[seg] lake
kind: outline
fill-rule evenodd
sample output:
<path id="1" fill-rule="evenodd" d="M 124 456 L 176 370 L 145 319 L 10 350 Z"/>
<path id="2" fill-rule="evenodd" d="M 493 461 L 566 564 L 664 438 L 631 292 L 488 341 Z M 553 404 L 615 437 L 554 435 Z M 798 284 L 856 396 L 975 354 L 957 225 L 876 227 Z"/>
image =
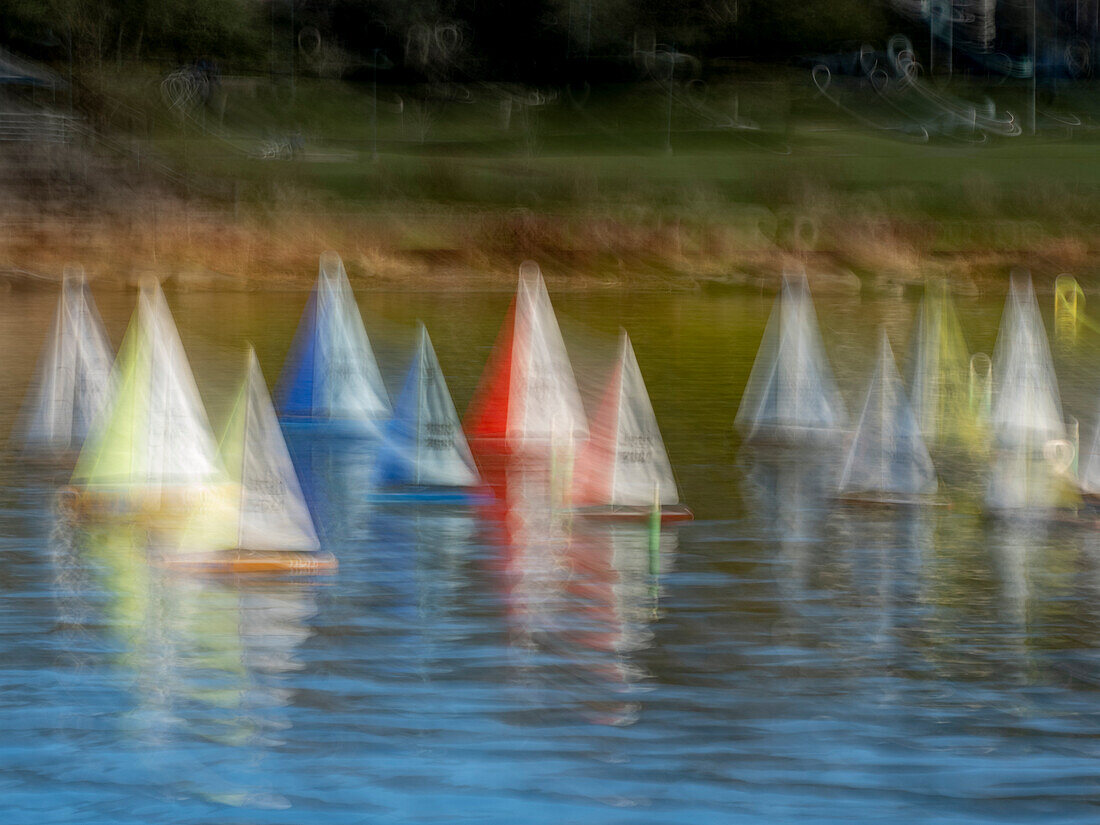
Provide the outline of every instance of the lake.
<path id="1" fill-rule="evenodd" d="M 840 459 L 836 454 L 744 449 L 733 432 L 733 420 L 772 301 L 756 293 L 558 292 L 550 289 L 587 403 L 595 400 L 614 353 L 619 325 L 629 329 L 682 491 L 697 520 L 662 531 L 657 575 L 649 574 L 649 535 L 638 525 L 554 525 L 540 512 L 513 523 L 472 511 L 369 505 L 361 495 L 370 452 L 339 446 L 292 445 L 326 547 L 340 559 L 338 574 L 317 579 L 229 580 L 173 574 L 148 565 L 135 532 L 122 527 L 73 531 L 55 518 L 53 497 L 66 472 L 8 455 L 0 469 L 0 813 L 10 823 L 487 823 L 1096 822 L 1100 791 L 1100 530 L 1071 524 L 988 520 L 970 507 L 922 512 L 843 508 L 828 498 Z M 167 294 L 215 428 L 225 419 L 249 340 L 273 385 L 306 298 L 305 293 Z M 426 322 L 460 411 L 471 398 L 511 296 L 486 294 L 359 293 L 359 301 L 390 389 L 397 391 L 419 320 Z M 904 374 L 916 297 L 817 296 L 823 335 L 850 413 L 858 412 L 880 323 L 888 330 Z M 0 295 L 0 437 L 12 429 L 52 317 L 54 294 Z M 1084 330 L 1076 349 L 1055 352 L 1063 402 L 1090 438 L 1100 391 L 1096 341 Z M 992 352 L 1004 294 L 958 302 L 971 349 Z M 95 291 L 112 343 L 119 344 L 135 295 Z M 1049 327 L 1051 296 L 1040 292 Z"/>

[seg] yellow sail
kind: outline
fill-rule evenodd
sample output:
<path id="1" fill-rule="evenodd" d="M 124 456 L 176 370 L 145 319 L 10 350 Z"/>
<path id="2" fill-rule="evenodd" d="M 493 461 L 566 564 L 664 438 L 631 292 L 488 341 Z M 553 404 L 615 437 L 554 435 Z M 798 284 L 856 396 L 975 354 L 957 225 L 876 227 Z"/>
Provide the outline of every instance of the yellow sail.
<path id="1" fill-rule="evenodd" d="M 200 397 L 167 304 L 156 282 L 143 288 L 114 368 L 116 392 L 84 445 L 71 481 L 91 505 L 122 513 L 169 510 L 185 507 L 216 493 L 226 485 L 226 479 Z"/>
<path id="2" fill-rule="evenodd" d="M 970 356 L 965 338 L 946 284 L 942 281 L 927 283 L 921 305 L 915 341 L 911 396 L 913 409 L 924 440 L 932 446 L 971 450 L 978 448 L 985 442 L 984 422 L 979 409 L 972 404 Z"/>

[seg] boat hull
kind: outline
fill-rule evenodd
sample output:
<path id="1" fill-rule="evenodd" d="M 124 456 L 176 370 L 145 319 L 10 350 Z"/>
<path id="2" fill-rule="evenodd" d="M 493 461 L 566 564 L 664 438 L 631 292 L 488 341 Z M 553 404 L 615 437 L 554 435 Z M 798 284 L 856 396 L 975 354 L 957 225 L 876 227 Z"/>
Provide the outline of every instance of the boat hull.
<path id="1" fill-rule="evenodd" d="M 69 485 L 57 490 L 57 508 L 59 513 L 71 521 L 79 523 L 89 523 L 131 520 L 168 525 L 188 519 L 198 508 L 230 500 L 237 492 L 237 488 L 231 485 L 220 485 L 202 488 L 173 488 L 154 491 L 124 491 L 91 489 Z"/>
<path id="2" fill-rule="evenodd" d="M 654 512 L 653 507 L 617 505 L 606 505 L 576 508 L 572 511 L 574 515 L 582 518 L 600 521 L 646 521 L 652 518 Z M 688 507 L 679 504 L 662 506 L 660 512 L 661 523 L 670 523 L 694 520 L 694 515 Z"/>
<path id="3" fill-rule="evenodd" d="M 410 487 L 379 489 L 367 494 L 366 499 L 369 503 L 388 504 L 436 504 L 478 506 L 488 504 L 494 500 L 492 492 L 485 488 Z"/>
<path id="4" fill-rule="evenodd" d="M 886 494 L 881 495 L 871 494 L 852 494 L 834 496 L 834 502 L 843 505 L 878 508 L 926 508 L 930 507 L 951 509 L 951 502 L 945 499 L 934 497 L 906 496 Z"/>
<path id="5" fill-rule="evenodd" d="M 329 574 L 337 572 L 338 564 L 334 556 L 326 552 L 267 551 L 238 549 L 227 551 L 164 556 L 158 560 L 159 566 L 176 571 L 198 574 L 243 575 L 255 574 L 270 575 L 283 574 L 296 575 Z"/>
<path id="6" fill-rule="evenodd" d="M 326 439 L 375 439 L 379 437 L 379 428 L 374 422 L 336 419 L 310 418 L 279 418 L 280 425 L 287 436 Z"/>

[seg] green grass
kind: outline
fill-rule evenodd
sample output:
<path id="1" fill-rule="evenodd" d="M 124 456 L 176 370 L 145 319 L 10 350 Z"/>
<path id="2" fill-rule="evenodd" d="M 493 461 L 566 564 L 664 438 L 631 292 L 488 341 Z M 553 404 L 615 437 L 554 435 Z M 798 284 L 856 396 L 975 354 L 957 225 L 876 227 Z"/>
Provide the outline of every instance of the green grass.
<path id="1" fill-rule="evenodd" d="M 182 121 L 165 107 L 155 75 L 111 78 L 110 89 L 150 115 L 152 143 L 165 159 L 197 176 L 307 187 L 362 206 L 403 200 L 493 206 L 581 206 L 644 201 L 680 208 L 700 198 L 781 206 L 802 198 L 808 185 L 847 195 L 882 193 L 903 212 L 957 218 L 976 213 L 1046 211 L 1056 204 L 1034 202 L 1036 187 L 1051 191 L 1054 202 L 1085 196 L 1090 202 L 1100 181 L 1100 160 L 1093 137 L 1081 129 L 1074 140 L 1001 139 L 981 148 L 945 139 L 924 145 L 906 142 L 865 130 L 817 96 L 805 72 L 786 70 L 682 94 L 673 104 L 672 154 L 667 151 L 668 93 L 651 83 L 592 90 L 578 106 L 561 93 L 541 107 L 514 107 L 507 129 L 500 109 L 505 96 L 523 97 L 523 90 L 485 86 L 465 86 L 473 99 L 416 103 L 423 90 L 380 87 L 377 126 L 378 161 L 374 161 L 370 86 L 300 78 L 292 98 L 288 87 L 257 80 L 251 93 L 226 80 L 224 114 L 218 115 L 219 101 L 203 115 L 217 135 L 200 132 L 194 120 Z M 283 163 L 250 159 L 268 138 L 300 131 L 311 155 L 347 156 L 347 160 Z M 760 127 L 751 131 L 721 129 L 692 106 L 693 101 L 716 115 L 732 113 L 735 98 L 739 115 Z M 1090 88 L 1075 87 L 1063 97 L 1086 107 Z M 1001 95 L 1017 112 L 1022 102 L 1016 89 Z M 997 192 L 994 198 L 966 193 L 983 185 Z M 881 118 L 867 100 L 860 101 L 861 114 Z"/>
<path id="2" fill-rule="evenodd" d="M 596 88 L 574 101 L 562 92 L 538 108 L 513 105 L 510 124 L 502 122 L 502 100 L 532 91 L 471 84 L 471 100 L 416 102 L 424 90 L 380 87 L 375 158 L 370 86 L 300 78 L 294 92 L 259 79 L 249 91 L 229 78 L 218 128 L 200 129 L 195 119 L 181 120 L 165 107 L 154 74 L 110 78 L 112 92 L 149 115 L 149 142 L 158 156 L 196 182 L 195 191 L 234 200 L 257 216 L 301 210 L 359 216 L 374 221 L 405 218 L 397 245 L 404 250 L 457 248 L 470 243 L 493 246 L 496 233 L 532 215 L 555 224 L 551 245 L 569 250 L 575 245 L 614 259 L 632 228 L 660 234 L 675 224 L 675 241 L 644 253 L 656 260 L 672 253 L 736 264 L 738 250 L 795 250 L 798 226 L 814 226 L 812 249 L 834 253 L 842 265 L 862 275 L 892 255 L 900 268 L 916 266 L 914 256 L 1047 250 L 1070 238 L 1086 251 L 1100 241 L 1100 148 L 1092 131 L 1045 128 L 1039 137 L 993 138 L 982 146 L 949 136 L 920 143 L 862 125 L 817 94 L 806 70 L 757 68 L 720 83 L 681 92 L 674 102 L 669 152 L 667 91 L 652 83 Z M 261 160 L 256 157 L 265 140 L 299 130 L 307 153 L 295 160 Z M 881 121 L 888 114 L 873 96 L 838 81 L 838 94 L 860 117 Z M 1095 83 L 1065 87 L 1059 100 L 1089 123 Z M 994 89 L 998 111 L 1020 112 L 1025 100 L 1021 88 Z M 718 119 L 736 110 L 757 129 L 718 128 Z M 989 90 L 956 82 L 949 93 L 979 101 Z M 620 236 L 606 241 L 589 228 L 592 221 L 610 221 Z M 468 221 L 474 215 L 501 216 L 478 236 Z M 219 101 L 203 114 L 209 127 L 218 119 Z"/>

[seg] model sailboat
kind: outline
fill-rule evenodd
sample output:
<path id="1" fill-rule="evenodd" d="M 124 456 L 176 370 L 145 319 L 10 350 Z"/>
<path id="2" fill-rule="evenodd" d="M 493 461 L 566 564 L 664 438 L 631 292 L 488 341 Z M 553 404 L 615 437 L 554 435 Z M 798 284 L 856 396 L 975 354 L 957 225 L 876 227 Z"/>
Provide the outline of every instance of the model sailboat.
<path id="1" fill-rule="evenodd" d="M 276 390 L 276 403 L 284 425 L 335 435 L 377 435 L 378 423 L 390 416 L 390 406 L 386 390 L 340 257 L 333 251 L 321 255 L 318 279 L 302 317 Z"/>
<path id="2" fill-rule="evenodd" d="M 629 336 L 622 331 L 619 357 L 603 399 L 592 425 L 590 437 L 580 451 L 573 472 L 573 504 L 585 515 L 615 518 L 647 517 L 658 508 L 663 520 L 691 519 L 691 511 L 680 504 L 677 486 L 656 419 Z"/>
<path id="3" fill-rule="evenodd" d="M 914 337 L 911 385 L 911 399 L 918 426 L 927 444 L 963 449 L 971 447 L 981 438 L 980 421 L 971 399 L 969 350 L 945 281 L 926 284 L 919 311 L 916 333 Z"/>
<path id="4" fill-rule="evenodd" d="M 66 499 L 79 512 L 89 514 L 105 511 L 118 514 L 172 514 L 224 491 L 227 481 L 217 454 L 216 444 L 174 322 L 158 283 L 144 284 L 114 367 L 115 393 L 86 441 L 78 459 Z"/>
<path id="5" fill-rule="evenodd" d="M 521 266 L 518 290 L 465 423 L 466 431 L 476 451 L 495 454 L 528 455 L 546 455 L 556 448 L 585 438 L 588 432 L 584 409 L 567 353 L 538 264 L 528 261 Z"/>
<path id="6" fill-rule="evenodd" d="M 1094 508 L 1100 505 L 1100 415 L 1098 414 L 1096 428 L 1089 449 L 1081 459 L 1078 476 L 1078 487 L 1081 495 L 1087 504 Z"/>
<path id="7" fill-rule="evenodd" d="M 781 291 L 774 305 L 735 420 L 746 442 L 763 442 L 798 443 L 829 440 L 836 437 L 847 421 L 845 409 L 826 357 L 805 275 L 785 274 Z"/>
<path id="8" fill-rule="evenodd" d="M 847 455 L 839 485 L 839 495 L 844 500 L 888 504 L 933 503 L 930 497 L 937 492 L 938 483 L 934 467 L 898 372 L 887 334 L 882 330 L 877 361 L 860 418 Z"/>
<path id="9" fill-rule="evenodd" d="M 26 448 L 32 451 L 62 454 L 79 449 L 111 395 L 111 368 L 114 356 L 81 267 L 66 267 L 59 299 L 49 340 L 40 360 L 33 392 L 24 407 L 21 431 Z"/>
<path id="10" fill-rule="evenodd" d="M 1003 444 L 1029 439 L 1041 442 L 1053 439 L 1064 439 L 1066 434 L 1057 381 L 1046 333 L 1029 276 L 1014 274 L 999 330 L 993 359 L 994 395 L 990 424 L 996 443 Z"/>
<path id="11" fill-rule="evenodd" d="M 1072 504 L 1074 498 L 1067 478 L 1073 463 L 1074 446 L 1067 440 L 1057 382 L 1047 338 L 1029 276 L 1014 274 L 999 331 L 993 360 L 994 396 L 990 421 L 995 455 L 986 495 L 986 505 L 996 510 L 1046 509 Z"/>
<path id="12" fill-rule="evenodd" d="M 448 503 L 470 503 L 482 500 L 487 496 L 426 328 L 420 324 L 417 348 L 395 408 L 393 417 L 385 426 L 377 460 L 374 479 L 378 489 L 372 496 L 385 500 L 432 501 Z"/>
<path id="13" fill-rule="evenodd" d="M 178 551 L 165 559 L 170 565 L 212 572 L 318 572 L 336 568 L 332 554 L 320 552 L 320 544 L 254 350 L 249 348 L 245 378 L 232 410 L 220 446 L 219 455 L 233 487 L 231 494 L 218 501 L 196 508 L 181 536 Z"/>

